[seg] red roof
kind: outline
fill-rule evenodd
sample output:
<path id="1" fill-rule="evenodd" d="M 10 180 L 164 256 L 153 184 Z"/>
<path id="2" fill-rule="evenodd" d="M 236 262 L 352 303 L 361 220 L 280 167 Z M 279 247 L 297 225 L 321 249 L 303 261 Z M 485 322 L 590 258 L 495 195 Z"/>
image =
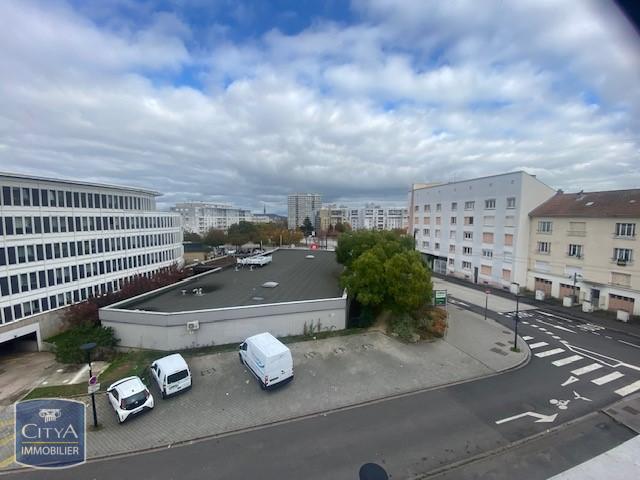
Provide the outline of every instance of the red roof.
<path id="1" fill-rule="evenodd" d="M 560 191 L 555 195 L 529 213 L 530 217 L 613 217 L 640 218 L 640 189 L 631 189 L 627 190 L 620 190 L 596 192 L 583 192 L 567 194 Z"/>

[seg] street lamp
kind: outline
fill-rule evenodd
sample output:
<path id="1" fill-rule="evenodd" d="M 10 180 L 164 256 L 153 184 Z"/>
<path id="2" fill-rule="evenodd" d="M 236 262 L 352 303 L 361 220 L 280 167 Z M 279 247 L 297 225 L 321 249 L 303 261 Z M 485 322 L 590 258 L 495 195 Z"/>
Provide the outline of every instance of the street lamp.
<path id="1" fill-rule="evenodd" d="M 86 357 L 89 368 L 89 376 L 90 380 L 92 379 L 93 375 L 92 376 L 91 357 L 91 351 L 98 345 L 94 342 L 91 342 L 80 345 L 80 349 L 86 352 Z M 96 408 L 95 401 L 95 393 L 93 392 L 91 393 L 92 403 L 92 409 L 93 413 L 94 427 L 97 428 L 98 424 Z"/>
<path id="2" fill-rule="evenodd" d="M 512 292 L 514 292 L 516 297 L 516 307 L 515 318 L 514 339 L 514 351 L 517 351 L 517 333 L 519 318 L 519 300 L 520 284 L 515 282 L 511 284 Z"/>

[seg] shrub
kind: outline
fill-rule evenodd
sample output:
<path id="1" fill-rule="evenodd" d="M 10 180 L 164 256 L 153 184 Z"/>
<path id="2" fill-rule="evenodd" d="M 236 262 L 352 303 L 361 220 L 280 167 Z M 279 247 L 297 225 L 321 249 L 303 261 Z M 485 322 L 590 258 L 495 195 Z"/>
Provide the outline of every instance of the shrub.
<path id="1" fill-rule="evenodd" d="M 390 321 L 390 327 L 391 333 L 396 335 L 402 340 L 406 342 L 413 341 L 415 337 L 416 322 L 414 318 L 410 315 L 406 314 L 402 314 L 394 317 Z"/>
<path id="2" fill-rule="evenodd" d="M 442 338 L 446 332 L 447 326 L 447 312 L 440 308 L 428 306 L 424 306 L 415 313 L 416 320 L 421 337 L 426 338 L 435 337 Z"/>
<path id="3" fill-rule="evenodd" d="M 62 363 L 74 363 L 78 364 L 86 361 L 85 352 L 80 349 L 80 345 L 91 342 L 95 342 L 97 346 L 92 353 L 92 360 L 108 360 L 113 354 L 119 340 L 115 337 L 115 333 L 112 328 L 92 325 L 82 325 L 72 328 L 61 334 L 51 339 L 55 346 L 56 360 Z"/>

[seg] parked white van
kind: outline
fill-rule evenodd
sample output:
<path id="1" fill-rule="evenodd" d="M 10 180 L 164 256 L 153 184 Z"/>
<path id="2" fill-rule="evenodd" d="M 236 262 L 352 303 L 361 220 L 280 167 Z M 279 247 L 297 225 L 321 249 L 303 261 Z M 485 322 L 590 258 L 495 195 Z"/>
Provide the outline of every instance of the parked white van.
<path id="1" fill-rule="evenodd" d="M 293 361 L 290 349 L 269 333 L 262 333 L 248 338 L 239 346 L 239 355 L 241 363 L 247 366 L 257 379 L 262 389 L 266 389 L 293 380 Z"/>
<path id="2" fill-rule="evenodd" d="M 173 354 L 154 361 L 151 365 L 151 373 L 157 384 L 163 398 L 179 392 L 192 386 L 192 379 L 190 370 L 184 358 L 179 354 Z"/>

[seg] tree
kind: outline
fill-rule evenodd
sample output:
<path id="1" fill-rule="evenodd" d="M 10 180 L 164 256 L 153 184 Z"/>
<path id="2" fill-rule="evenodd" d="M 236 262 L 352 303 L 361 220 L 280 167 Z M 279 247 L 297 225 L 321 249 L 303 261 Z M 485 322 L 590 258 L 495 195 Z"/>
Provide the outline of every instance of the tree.
<path id="1" fill-rule="evenodd" d="M 222 245 L 226 244 L 226 236 L 223 230 L 212 228 L 210 228 L 206 233 L 202 241 L 207 245 L 216 247 Z"/>
<path id="2" fill-rule="evenodd" d="M 312 234 L 314 229 L 309 217 L 305 217 L 304 221 L 300 228 L 306 237 Z"/>
<path id="3" fill-rule="evenodd" d="M 202 242 L 202 238 L 198 233 L 194 232 L 185 231 L 183 235 L 183 240 L 186 242 L 191 242 L 198 243 Z"/>
<path id="4" fill-rule="evenodd" d="M 425 304 L 431 303 L 432 291 L 432 283 L 430 273 L 423 263 L 419 253 L 414 251 L 405 251 L 394 255 L 384 264 L 384 271 L 388 289 L 388 308 L 397 313 L 414 312 Z"/>
<path id="5" fill-rule="evenodd" d="M 396 251 L 413 250 L 413 238 L 406 235 L 399 235 L 389 231 L 360 230 L 360 231 L 345 232 L 340 236 L 336 252 L 336 258 L 338 262 L 344 265 L 348 268 L 361 254 L 377 245 L 384 245 L 386 251 Z"/>
<path id="6" fill-rule="evenodd" d="M 231 225 L 228 230 L 227 238 L 230 243 L 238 248 L 249 242 L 255 242 L 259 241 L 259 233 L 255 224 L 241 220 L 238 224 Z"/>

